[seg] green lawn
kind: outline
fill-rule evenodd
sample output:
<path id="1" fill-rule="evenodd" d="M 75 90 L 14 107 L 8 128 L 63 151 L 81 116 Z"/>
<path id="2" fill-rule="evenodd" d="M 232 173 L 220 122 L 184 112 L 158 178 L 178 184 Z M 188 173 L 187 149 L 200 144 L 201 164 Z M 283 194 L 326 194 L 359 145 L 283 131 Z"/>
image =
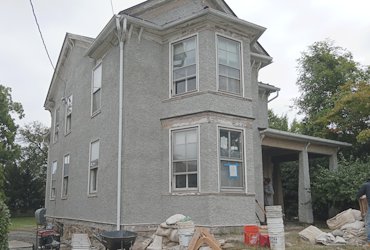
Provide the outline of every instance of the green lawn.
<path id="1" fill-rule="evenodd" d="M 31 230 L 36 228 L 36 224 L 35 217 L 14 217 L 16 218 L 11 218 L 11 224 L 9 230 L 9 231 L 20 230 Z"/>

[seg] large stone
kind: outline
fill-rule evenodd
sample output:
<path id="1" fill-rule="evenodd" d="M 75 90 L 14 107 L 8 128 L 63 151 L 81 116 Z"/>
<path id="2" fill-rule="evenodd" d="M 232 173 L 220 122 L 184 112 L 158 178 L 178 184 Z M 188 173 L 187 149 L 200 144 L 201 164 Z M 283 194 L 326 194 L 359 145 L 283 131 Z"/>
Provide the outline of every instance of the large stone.
<path id="1" fill-rule="evenodd" d="M 170 217 L 166 220 L 166 224 L 171 225 L 173 225 L 182 220 L 186 218 L 187 217 L 181 214 L 176 214 Z"/>
<path id="2" fill-rule="evenodd" d="M 162 243 L 163 239 L 162 236 L 157 236 L 157 234 L 154 238 L 153 242 L 151 243 L 147 249 L 148 250 L 162 250 Z"/>
<path id="3" fill-rule="evenodd" d="M 173 242 L 177 242 L 178 243 L 179 241 L 178 230 L 174 229 L 175 230 L 172 230 L 169 236 L 169 240 Z"/>
<path id="4" fill-rule="evenodd" d="M 170 234 L 172 230 L 173 229 L 167 228 L 163 228 L 160 226 L 159 226 L 156 231 L 155 234 L 159 236 L 168 237 Z"/>

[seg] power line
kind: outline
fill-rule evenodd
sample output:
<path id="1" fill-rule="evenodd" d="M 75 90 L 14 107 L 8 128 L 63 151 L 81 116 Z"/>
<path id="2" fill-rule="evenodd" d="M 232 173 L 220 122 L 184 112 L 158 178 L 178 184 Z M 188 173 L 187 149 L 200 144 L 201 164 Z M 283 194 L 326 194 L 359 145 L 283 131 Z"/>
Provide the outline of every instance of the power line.
<path id="1" fill-rule="evenodd" d="M 110 0 L 111 7 L 112 11 L 113 16 L 114 15 L 114 11 L 113 4 L 112 0 Z"/>
<path id="2" fill-rule="evenodd" d="M 54 70 L 55 70 L 55 68 L 52 61 L 47 48 L 41 31 L 40 26 L 37 19 L 34 8 L 32 1 L 33 0 L 30 0 L 30 4 L 31 4 L 32 11 L 36 24 L 38 28 L 39 33 L 44 47 L 46 52 L 51 65 Z"/>

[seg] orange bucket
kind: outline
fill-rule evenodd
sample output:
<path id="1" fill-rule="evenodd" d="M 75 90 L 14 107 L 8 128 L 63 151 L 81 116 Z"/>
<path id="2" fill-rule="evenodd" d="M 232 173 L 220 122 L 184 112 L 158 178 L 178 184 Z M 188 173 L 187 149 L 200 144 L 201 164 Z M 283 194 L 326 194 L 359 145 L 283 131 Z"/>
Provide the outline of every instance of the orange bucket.
<path id="1" fill-rule="evenodd" d="M 256 225 L 247 225 L 245 226 L 244 227 L 244 242 L 246 245 L 253 246 L 257 246 L 259 243 L 259 227 Z"/>

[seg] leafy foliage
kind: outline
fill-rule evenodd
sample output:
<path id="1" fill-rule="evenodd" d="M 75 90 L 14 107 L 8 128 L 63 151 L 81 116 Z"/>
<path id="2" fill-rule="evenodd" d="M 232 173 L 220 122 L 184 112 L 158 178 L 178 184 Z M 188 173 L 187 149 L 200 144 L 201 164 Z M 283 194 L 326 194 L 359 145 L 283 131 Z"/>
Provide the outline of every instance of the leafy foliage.
<path id="1" fill-rule="evenodd" d="M 27 125 L 20 129 L 20 139 L 22 143 L 21 156 L 17 163 L 18 164 L 9 165 L 6 170 L 6 175 L 7 179 L 6 186 L 6 194 L 8 198 L 8 204 L 11 211 L 18 211 L 25 212 L 30 209 L 33 210 L 38 208 L 43 205 L 44 201 L 47 163 L 47 156 L 48 148 L 46 142 L 44 142 L 44 137 L 48 130 L 40 122 L 34 122 Z"/>
<path id="2" fill-rule="evenodd" d="M 0 198 L 0 249 L 4 249 L 4 250 L 8 249 L 8 231 L 10 223 L 10 214 L 8 209 L 5 203 Z"/>
<path id="3" fill-rule="evenodd" d="M 370 177 L 370 169 L 368 165 L 369 159 L 363 161 L 358 160 L 354 161 L 348 161 L 342 160 L 337 171 L 333 171 L 321 166 L 317 169 L 312 177 L 311 188 L 312 186 L 312 196 L 316 210 L 324 208 L 335 207 L 341 210 L 344 210 L 351 207 L 357 207 L 356 195 L 359 188 L 366 180 L 369 175 Z"/>
<path id="4" fill-rule="evenodd" d="M 288 120 L 287 115 L 279 116 L 273 113 L 273 111 L 269 109 L 268 111 L 268 115 L 269 127 L 275 129 L 281 130 L 284 131 L 288 131 Z"/>

